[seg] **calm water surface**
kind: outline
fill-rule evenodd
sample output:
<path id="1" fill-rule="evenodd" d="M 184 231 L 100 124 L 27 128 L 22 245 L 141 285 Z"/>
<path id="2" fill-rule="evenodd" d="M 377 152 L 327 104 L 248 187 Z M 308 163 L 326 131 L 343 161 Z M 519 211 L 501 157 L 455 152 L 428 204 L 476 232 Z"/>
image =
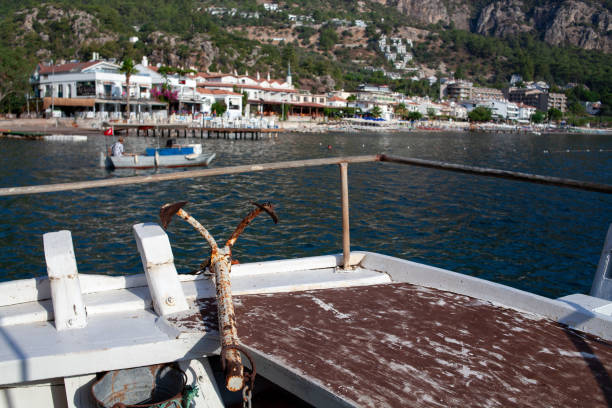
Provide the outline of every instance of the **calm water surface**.
<path id="1" fill-rule="evenodd" d="M 349 166 L 350 211 L 352 248 L 384 253 L 488 279 L 551 297 L 589 290 L 608 226 L 612 221 L 612 196 L 391 164 L 369 163 Z M 139 222 L 156 222 L 161 204 L 182 200 L 190 201 L 186 208 L 221 242 L 226 240 L 242 217 L 250 211 L 249 200 L 273 201 L 281 220 L 277 226 L 264 217 L 256 219 L 237 242 L 233 253 L 242 262 L 309 256 L 341 252 L 340 180 L 337 165 L 67 192 L 0 198 L 0 280 L 46 275 L 41 234 L 64 229 L 71 230 L 80 273 L 123 274 L 143 271 L 130 227 Z M 519 135 L 451 133 L 396 133 L 390 134 L 283 134 L 277 138 L 255 141 L 203 140 L 204 150 L 217 152 L 213 167 L 313 158 L 382 153 L 608 183 L 612 183 L 612 137 L 576 135 Z M 96 135 L 81 143 L 0 140 L 0 183 L 1 187 L 77 181 L 148 174 L 153 171 L 126 170 L 109 173 L 99 167 L 99 153 L 113 140 Z M 208 255 L 208 247 L 190 226 L 177 218 L 168 229 L 179 273 L 188 272 Z M 153 138 L 128 138 L 126 151 L 140 151 L 156 142 Z"/>

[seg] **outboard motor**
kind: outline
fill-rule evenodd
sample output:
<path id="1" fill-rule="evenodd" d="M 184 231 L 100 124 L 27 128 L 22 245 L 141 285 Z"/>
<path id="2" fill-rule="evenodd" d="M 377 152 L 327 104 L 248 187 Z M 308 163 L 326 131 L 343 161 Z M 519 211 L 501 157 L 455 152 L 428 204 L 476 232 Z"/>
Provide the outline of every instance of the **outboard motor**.
<path id="1" fill-rule="evenodd" d="M 612 300 L 612 223 L 608 230 L 607 235 L 601 256 L 591 289 L 590 295 L 596 297 L 608 300 Z"/>

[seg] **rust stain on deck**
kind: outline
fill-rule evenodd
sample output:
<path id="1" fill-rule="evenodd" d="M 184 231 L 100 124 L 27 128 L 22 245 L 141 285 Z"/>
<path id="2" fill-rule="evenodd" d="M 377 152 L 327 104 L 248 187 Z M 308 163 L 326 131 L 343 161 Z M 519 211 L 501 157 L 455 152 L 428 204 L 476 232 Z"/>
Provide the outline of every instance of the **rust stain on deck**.
<path id="1" fill-rule="evenodd" d="M 612 348 L 610 344 L 567 329 L 554 322 L 500 307 L 465 296 L 406 284 L 382 285 L 263 295 L 236 296 L 236 317 L 239 323 L 239 334 L 243 343 L 262 352 L 360 406 L 421 407 L 474 406 L 487 407 L 527 406 L 531 407 L 572 406 L 606 407 L 612 402 Z"/>

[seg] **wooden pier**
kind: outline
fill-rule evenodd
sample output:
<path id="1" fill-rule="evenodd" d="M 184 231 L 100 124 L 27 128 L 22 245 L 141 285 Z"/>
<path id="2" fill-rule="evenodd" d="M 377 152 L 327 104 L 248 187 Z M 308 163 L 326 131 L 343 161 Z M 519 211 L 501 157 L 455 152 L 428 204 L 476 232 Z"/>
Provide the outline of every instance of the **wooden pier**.
<path id="1" fill-rule="evenodd" d="M 150 125 L 144 124 L 130 124 L 112 123 L 104 122 L 102 127 L 107 128 L 112 127 L 115 133 L 147 137 L 178 138 L 182 137 L 185 138 L 189 137 L 196 138 L 218 139 L 253 140 L 259 140 L 265 134 L 276 137 L 282 129 L 252 128 L 222 127 L 194 127 L 186 125 L 174 124 L 154 124 Z"/>

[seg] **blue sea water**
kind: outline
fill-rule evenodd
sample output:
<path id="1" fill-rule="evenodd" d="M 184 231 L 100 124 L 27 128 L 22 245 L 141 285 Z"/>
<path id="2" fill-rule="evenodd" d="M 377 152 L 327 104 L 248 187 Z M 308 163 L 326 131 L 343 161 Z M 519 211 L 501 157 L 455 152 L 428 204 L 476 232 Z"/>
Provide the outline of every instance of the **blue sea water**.
<path id="1" fill-rule="evenodd" d="M 378 252 L 465 273 L 551 297 L 588 292 L 608 227 L 612 221 L 612 196 L 601 194 L 386 163 L 367 163 L 348 166 L 352 249 Z M 132 225 L 142 222 L 157 222 L 159 209 L 164 203 L 185 200 L 190 203 L 184 208 L 209 229 L 219 242 L 224 242 L 244 215 L 251 210 L 250 200 L 274 202 L 281 222 L 277 225 L 260 215 L 239 239 L 232 253 L 241 263 L 308 256 L 341 252 L 340 180 L 338 166 L 324 166 L 126 186 L 0 198 L 0 281 L 46 274 L 42 244 L 43 232 L 71 229 L 80 273 L 121 274 L 142 272 L 142 266 L 132 234 Z M 380 153 L 488 167 L 612 184 L 612 137 L 599 135 L 528 135 L 468 133 L 361 133 L 285 134 L 262 140 L 187 139 L 203 143 L 203 150 L 217 152 L 213 167 L 326 157 Z M 91 134 L 87 142 L 60 142 L 0 140 L 0 187 L 67 182 L 149 174 L 154 171 L 121 170 L 110 173 L 99 167 L 99 155 L 113 139 Z M 171 223 L 168 232 L 179 272 L 186 273 L 208 256 L 208 246 L 190 226 L 178 219 Z M 125 151 L 141 151 L 156 144 L 155 138 L 127 138 Z"/>

